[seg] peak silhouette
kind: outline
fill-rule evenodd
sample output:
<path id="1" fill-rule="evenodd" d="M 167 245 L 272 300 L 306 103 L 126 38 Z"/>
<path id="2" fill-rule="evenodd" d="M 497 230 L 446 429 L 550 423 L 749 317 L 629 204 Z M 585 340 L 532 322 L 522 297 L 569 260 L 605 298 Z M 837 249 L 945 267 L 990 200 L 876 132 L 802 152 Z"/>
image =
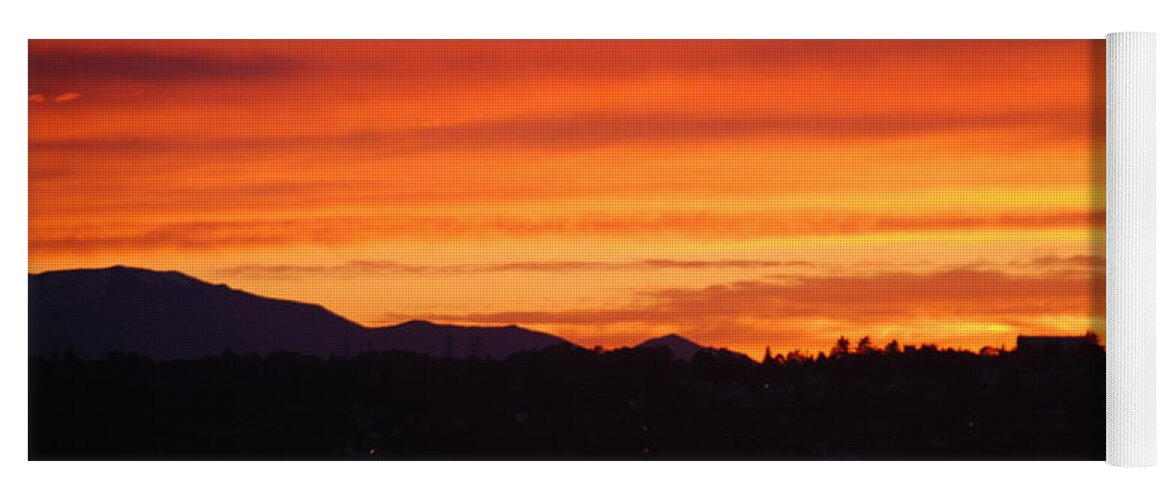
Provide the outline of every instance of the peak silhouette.
<path id="1" fill-rule="evenodd" d="M 204 282 L 178 272 L 160 272 L 118 266 L 104 269 L 50 272 L 29 276 L 30 322 L 30 352 L 53 355 L 71 347 L 78 355 L 94 357 L 117 351 L 164 359 L 218 355 L 227 349 L 239 352 L 260 352 L 293 351 L 325 355 L 347 353 L 363 328 L 317 305 L 267 298 Z"/>
<path id="2" fill-rule="evenodd" d="M 160 359 L 190 358 L 221 355 L 226 348 L 238 353 L 287 351 L 326 356 L 356 354 L 364 351 L 400 350 L 442 357 L 478 357 L 501 358 L 520 351 L 571 343 L 551 335 L 518 327 L 464 327 L 417 320 L 382 328 L 365 328 L 318 305 L 268 298 L 209 283 L 175 271 L 164 272 L 120 266 L 107 268 L 48 272 L 29 275 L 30 354 L 55 355 L 72 348 L 78 356 L 94 358 L 115 350 Z"/>
<path id="3" fill-rule="evenodd" d="M 422 329 L 435 327 L 437 325 L 429 321 L 416 319 L 417 320 L 411 320 L 395 325 L 386 328 L 390 328 L 403 330 L 412 329 Z"/>
<path id="4" fill-rule="evenodd" d="M 677 360 L 690 361 L 699 353 L 708 353 L 714 355 L 728 355 L 745 359 L 749 359 L 747 356 L 724 349 L 719 349 L 700 345 L 678 334 L 671 334 L 664 336 L 650 339 L 635 346 L 635 349 L 666 349 L 670 351 Z"/>
<path id="5" fill-rule="evenodd" d="M 634 348 L 639 349 L 665 348 L 671 351 L 676 358 L 684 360 L 689 360 L 693 358 L 695 354 L 706 348 L 699 345 L 686 338 L 676 334 L 670 334 L 665 336 L 650 339 L 639 344 Z"/>

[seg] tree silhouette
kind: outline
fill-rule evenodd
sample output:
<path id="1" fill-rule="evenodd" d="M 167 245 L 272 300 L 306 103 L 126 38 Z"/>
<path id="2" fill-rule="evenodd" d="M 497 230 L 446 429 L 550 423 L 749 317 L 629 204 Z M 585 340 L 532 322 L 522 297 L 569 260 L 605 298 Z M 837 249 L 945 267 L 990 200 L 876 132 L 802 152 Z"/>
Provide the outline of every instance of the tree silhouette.
<path id="1" fill-rule="evenodd" d="M 807 355 L 799 350 L 795 350 L 790 352 L 786 355 L 784 359 L 786 364 L 799 364 L 812 361 L 812 357 Z"/>
<path id="2" fill-rule="evenodd" d="M 762 360 L 762 364 L 771 366 L 779 364 L 777 359 L 774 356 L 771 351 L 771 346 L 766 346 L 765 353 Z"/>
<path id="3" fill-rule="evenodd" d="M 886 345 L 884 349 L 884 353 L 893 355 L 901 353 L 902 351 L 901 347 L 897 340 L 891 340 L 891 342 Z"/>
<path id="4" fill-rule="evenodd" d="M 1088 330 L 1085 336 L 1087 343 L 1093 346 L 1102 346 L 1098 335 L 1092 330 Z"/>
<path id="5" fill-rule="evenodd" d="M 867 355 L 874 354 L 876 351 L 869 336 L 864 336 L 858 343 L 857 347 L 855 352 L 860 355 Z"/>
<path id="6" fill-rule="evenodd" d="M 837 340 L 830 353 L 830 358 L 840 358 L 848 356 L 850 353 L 850 341 L 843 336 Z"/>

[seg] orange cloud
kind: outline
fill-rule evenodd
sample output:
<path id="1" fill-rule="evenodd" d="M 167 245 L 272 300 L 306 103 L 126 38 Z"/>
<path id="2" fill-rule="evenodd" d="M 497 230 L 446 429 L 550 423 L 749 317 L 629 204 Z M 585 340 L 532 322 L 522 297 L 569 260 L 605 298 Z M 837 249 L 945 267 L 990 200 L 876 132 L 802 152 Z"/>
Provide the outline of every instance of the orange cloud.
<path id="1" fill-rule="evenodd" d="M 373 261 L 357 260 L 335 265 L 244 265 L 216 270 L 217 274 L 232 276 L 256 276 L 268 278 L 298 278 L 309 276 L 319 278 L 323 275 L 358 272 L 375 272 L 425 274 L 505 273 L 512 272 L 554 273 L 588 271 L 614 272 L 619 271 L 669 269 L 761 269 L 791 267 L 803 268 L 815 266 L 812 262 L 804 261 L 737 260 L 730 259 L 713 260 L 646 259 L 631 262 L 571 261 L 544 261 L 510 262 L 496 264 L 429 266 L 405 264 L 393 261 Z"/>
<path id="2" fill-rule="evenodd" d="M 1100 272 L 1058 272 L 1042 274 L 1016 275 L 993 271 L 956 269 L 930 274 L 901 273 L 851 276 L 800 276 L 784 280 L 739 282 L 696 289 L 668 289 L 649 293 L 650 304 L 623 309 L 552 311 L 522 311 L 438 317 L 443 320 L 483 323 L 578 324 L 632 322 L 685 324 L 716 318 L 732 321 L 738 316 L 785 318 L 826 318 L 856 324 L 905 320 L 919 316 L 963 318 L 999 318 L 1045 314 L 1083 314 L 1089 317 L 1104 315 L 1105 275 Z"/>
<path id="3" fill-rule="evenodd" d="M 561 116 L 531 116 L 394 130 L 354 130 L 338 135 L 317 136 L 217 137 L 213 135 L 197 137 L 132 136 L 31 140 L 30 148 L 47 151 L 102 152 L 156 152 L 181 151 L 193 154 L 209 151 L 238 151 L 245 152 L 294 148 L 339 148 L 373 150 L 391 157 L 427 152 L 531 149 L 536 150 L 572 150 L 632 142 L 664 144 L 682 144 L 736 137 L 769 137 L 788 143 L 808 144 L 812 141 L 856 142 L 949 131 L 984 130 L 991 128 L 1038 127 L 1048 141 L 1101 136 L 1105 123 L 1080 106 L 1013 110 L 1009 112 L 977 109 L 946 113 L 927 113 L 911 109 L 899 114 L 839 116 L 835 115 L 746 114 L 709 115 L 690 113 L 655 114 L 623 113 L 605 114 L 583 113 Z M 71 93 L 56 97 L 56 102 L 75 99 L 80 95 Z M 1003 142 L 999 144 L 978 144 L 985 147 L 1014 147 Z"/>
<path id="4" fill-rule="evenodd" d="M 437 320 L 478 324 L 518 324 L 584 336 L 583 344 L 600 343 L 613 347 L 634 344 L 651 333 L 677 332 L 707 343 L 737 348 L 756 355 L 767 345 L 786 349 L 825 350 L 838 335 L 856 339 L 866 336 L 906 342 L 936 342 L 971 349 L 987 346 L 1010 345 L 1017 334 L 1078 334 L 1101 325 L 1105 312 L 1105 274 L 1096 270 L 1013 275 L 1001 272 L 956 269 L 928 274 L 898 273 L 838 276 L 803 276 L 780 280 L 753 280 L 692 289 L 669 289 L 652 292 L 627 308 L 542 311 L 508 311 L 478 314 L 428 316 Z M 1069 317 L 1065 329 L 1052 326 L 1052 317 Z M 402 319 L 403 315 L 391 314 L 387 318 Z M 589 335 L 590 331 L 609 335 Z"/>
<path id="5" fill-rule="evenodd" d="M 1075 211 L 978 215 L 933 214 L 900 216 L 860 213 L 685 213 L 608 215 L 604 214 L 573 214 L 564 217 L 434 216 L 323 217 L 317 218 L 186 222 L 174 224 L 153 224 L 145 228 L 125 227 L 122 233 L 113 233 L 110 228 L 73 225 L 61 228 L 62 235 L 47 231 L 30 235 L 30 249 L 34 251 L 64 251 L 83 252 L 107 249 L 145 250 L 171 248 L 195 250 L 265 246 L 299 243 L 330 245 L 367 241 L 468 239 L 527 238 L 556 236 L 570 239 L 594 236 L 629 237 L 641 236 L 740 239 L 989 230 L 1104 229 L 1105 215 L 1103 210 Z"/>
<path id="6" fill-rule="evenodd" d="M 69 92 L 59 95 L 53 99 L 53 102 L 58 103 L 62 103 L 76 100 L 81 97 L 81 93 L 72 92 Z"/>

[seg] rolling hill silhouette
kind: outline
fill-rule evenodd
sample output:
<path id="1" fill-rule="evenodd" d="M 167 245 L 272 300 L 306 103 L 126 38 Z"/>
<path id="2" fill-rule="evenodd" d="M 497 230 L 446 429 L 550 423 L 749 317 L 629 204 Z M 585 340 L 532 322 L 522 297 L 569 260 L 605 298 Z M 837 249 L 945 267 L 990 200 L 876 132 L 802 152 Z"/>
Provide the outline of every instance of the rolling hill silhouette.
<path id="1" fill-rule="evenodd" d="M 552 335 L 522 328 L 514 325 L 501 327 L 474 327 L 436 324 L 426 321 L 414 320 L 397 325 L 372 329 L 365 337 L 373 347 L 365 350 L 382 349 L 394 349 L 427 354 L 438 357 L 470 358 L 474 357 L 503 358 L 516 352 L 542 349 L 555 345 L 573 345 L 568 341 Z"/>
<path id="2" fill-rule="evenodd" d="M 415 321 L 382 328 L 366 328 L 317 305 L 262 297 L 220 285 L 214 285 L 177 272 L 162 272 L 118 266 L 104 269 L 58 271 L 29 275 L 29 345 L 31 354 L 56 355 L 71 347 L 78 356 L 94 358 L 115 350 L 160 359 L 190 358 L 219 355 L 227 348 L 238 353 L 289 351 L 320 355 L 349 355 L 367 351 L 395 349 L 441 357 L 504 357 L 518 351 L 533 350 L 570 342 L 555 336 L 517 327 L 466 327 Z"/>
<path id="3" fill-rule="evenodd" d="M 693 359 L 697 353 L 706 352 L 716 355 L 723 353 L 740 357 L 746 359 L 750 359 L 745 355 L 724 349 L 719 349 L 700 345 L 682 336 L 675 334 L 668 335 L 647 340 L 635 346 L 635 349 L 647 349 L 664 348 L 670 350 L 676 359 L 685 361 L 689 361 Z"/>
<path id="4" fill-rule="evenodd" d="M 671 334 L 647 340 L 636 346 L 635 349 L 660 348 L 665 348 L 671 351 L 676 358 L 684 360 L 691 360 L 696 353 L 706 348 L 686 338 L 676 334 Z"/>

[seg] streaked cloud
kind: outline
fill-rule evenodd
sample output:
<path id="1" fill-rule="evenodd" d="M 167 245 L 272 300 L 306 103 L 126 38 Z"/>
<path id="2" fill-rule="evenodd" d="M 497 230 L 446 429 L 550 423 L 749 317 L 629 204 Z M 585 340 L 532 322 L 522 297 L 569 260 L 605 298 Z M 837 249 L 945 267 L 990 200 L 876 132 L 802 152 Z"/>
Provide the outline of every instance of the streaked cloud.
<path id="1" fill-rule="evenodd" d="M 1035 136 L 1051 141 L 1091 136 L 1104 130 L 1104 123 L 1081 107 L 1041 107 L 1007 111 L 977 109 L 933 114 L 911 109 L 899 114 L 851 115 L 806 115 L 794 114 L 722 115 L 698 113 L 580 113 L 558 116 L 527 116 L 401 129 L 358 129 L 346 133 L 316 136 L 299 135 L 283 136 L 216 137 L 213 130 L 207 137 L 169 137 L 143 134 L 81 138 L 30 140 L 30 148 L 47 151 L 102 152 L 157 152 L 182 151 L 194 154 L 209 151 L 278 151 L 290 148 L 339 148 L 375 151 L 387 157 L 448 151 L 580 149 L 627 143 L 675 144 L 743 137 L 769 137 L 791 143 L 832 140 L 847 143 L 897 138 L 911 135 L 986 129 L 990 127 L 1039 127 Z M 1020 144 L 1002 143 L 984 147 L 1017 148 Z M 1024 146 L 1043 146 L 1046 142 L 1035 142 Z"/>
<path id="2" fill-rule="evenodd" d="M 734 319 L 739 316 L 763 318 L 826 318 L 853 324 L 903 320 L 916 317 L 996 318 L 1045 314 L 1101 314 L 1104 310 L 1104 273 L 1092 272 L 1013 275 L 1001 272 L 958 269 L 928 274 L 900 273 L 847 276 L 801 276 L 782 281 L 747 281 L 717 285 L 696 289 L 665 289 L 648 294 L 646 305 L 620 309 L 590 309 L 559 311 L 517 311 L 480 314 L 439 316 L 441 320 L 483 323 L 556 324 L 585 324 L 615 322 L 664 322 L 681 325 L 707 318 Z"/>
<path id="3" fill-rule="evenodd" d="M 1035 258 L 1029 263 L 1033 266 L 1050 267 L 1081 267 L 1097 269 L 1103 269 L 1106 264 L 1106 260 L 1104 256 L 1098 255 L 1075 255 L 1073 256 L 1048 256 Z"/>
<path id="4" fill-rule="evenodd" d="M 28 60 L 30 89 L 51 88 L 63 83 L 122 81 L 126 80 L 147 81 L 236 80 L 268 79 L 289 76 L 299 65 L 295 58 L 281 54 L 246 54 L 240 55 L 191 52 L 181 53 L 170 53 L 113 46 L 99 42 L 84 46 L 62 47 L 53 42 L 30 41 L 30 51 Z"/>
<path id="5" fill-rule="evenodd" d="M 625 308 L 510 311 L 476 314 L 421 316 L 436 320 L 473 324 L 517 324 L 569 332 L 610 332 L 604 340 L 611 345 L 631 345 L 650 331 L 674 331 L 707 343 L 739 347 L 752 352 L 762 351 L 765 344 L 811 350 L 827 348 L 834 338 L 870 336 L 886 340 L 897 338 L 904 342 L 945 341 L 946 345 L 974 348 L 1010 344 L 1017 334 L 1075 334 L 1100 327 L 1105 305 L 1105 274 L 1100 272 L 1058 272 L 1043 274 L 1022 274 L 958 269 L 927 274 L 901 273 L 843 276 L 801 276 L 784 280 L 751 280 L 692 289 L 666 289 L 649 293 Z M 387 319 L 402 319 L 402 314 L 387 314 Z"/>
<path id="6" fill-rule="evenodd" d="M 357 260 L 334 265 L 244 265 L 218 269 L 215 273 L 230 276 L 261 276 L 270 278 L 315 276 L 361 272 L 375 272 L 421 274 L 457 274 L 480 273 L 521 272 L 553 273 L 607 271 L 701 269 L 764 269 L 784 267 L 805 268 L 814 266 L 812 262 L 799 260 L 779 261 L 757 260 L 693 260 L 647 259 L 642 261 L 620 262 L 580 261 L 536 261 L 473 265 L 455 265 L 433 266 L 403 264 L 395 261 L 373 261 Z"/>
<path id="7" fill-rule="evenodd" d="M 617 237 L 644 236 L 740 239 L 968 231 L 1001 230 L 1091 229 L 1104 227 L 1105 215 L 1102 210 L 976 215 L 933 214 L 896 216 L 862 213 L 827 214 L 777 213 L 697 213 L 637 214 L 574 214 L 548 217 L 462 216 L 420 216 L 330 217 L 290 219 L 208 221 L 153 225 L 145 229 L 125 228 L 126 234 L 110 234 L 106 228 L 67 227 L 60 236 L 45 232 L 30 235 L 30 249 L 37 251 L 70 251 L 81 252 L 107 249 L 148 250 L 162 248 L 205 250 L 302 243 L 329 245 L 376 240 L 441 240 L 459 237 L 474 240 L 505 238 L 613 236 Z"/>

